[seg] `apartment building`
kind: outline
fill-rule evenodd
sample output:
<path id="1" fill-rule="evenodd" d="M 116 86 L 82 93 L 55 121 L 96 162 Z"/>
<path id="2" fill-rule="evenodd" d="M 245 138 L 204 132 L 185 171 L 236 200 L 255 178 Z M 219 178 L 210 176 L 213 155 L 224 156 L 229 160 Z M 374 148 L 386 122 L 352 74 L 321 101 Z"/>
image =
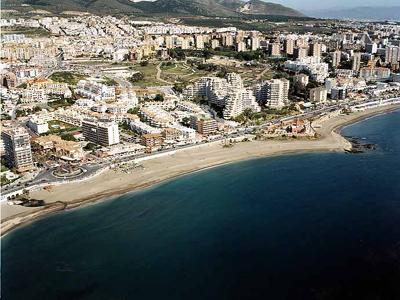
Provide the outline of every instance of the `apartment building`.
<path id="1" fill-rule="evenodd" d="M 146 107 L 142 107 L 140 110 L 139 114 L 142 119 L 149 124 L 154 127 L 164 128 L 168 127 L 174 123 L 175 123 L 175 119 L 171 116 L 171 114 L 159 107 L 153 106 L 150 106 Z"/>
<path id="2" fill-rule="evenodd" d="M 203 135 L 210 135 L 216 132 L 218 128 L 217 123 L 215 119 L 208 118 L 203 116 L 204 115 L 194 115 L 190 117 L 190 119 L 191 127 L 197 131 L 199 133 Z"/>
<path id="3" fill-rule="evenodd" d="M 6 163 L 9 167 L 14 168 L 19 172 L 24 172 L 29 171 L 33 169 L 33 163 L 31 147 L 30 138 L 29 134 L 25 128 L 21 127 L 17 127 L 13 128 L 7 129 L 2 130 L 1 134 L 4 145 Z"/>
<path id="4" fill-rule="evenodd" d="M 327 89 L 324 87 L 318 87 L 310 90 L 310 101 L 315 103 L 322 103 L 327 101 Z"/>
<path id="5" fill-rule="evenodd" d="M 98 144 L 104 146 L 108 146 L 117 144 L 120 142 L 118 125 L 114 122 L 110 121 L 97 121 L 89 119 L 85 119 L 82 123 L 82 129 L 83 135 L 85 139 L 93 143 Z"/>
<path id="6" fill-rule="evenodd" d="M 114 100 L 115 98 L 115 87 L 109 86 L 106 85 L 95 81 L 85 80 L 80 80 L 77 85 L 77 87 L 75 90 L 76 94 L 89 99 L 96 101 Z"/>

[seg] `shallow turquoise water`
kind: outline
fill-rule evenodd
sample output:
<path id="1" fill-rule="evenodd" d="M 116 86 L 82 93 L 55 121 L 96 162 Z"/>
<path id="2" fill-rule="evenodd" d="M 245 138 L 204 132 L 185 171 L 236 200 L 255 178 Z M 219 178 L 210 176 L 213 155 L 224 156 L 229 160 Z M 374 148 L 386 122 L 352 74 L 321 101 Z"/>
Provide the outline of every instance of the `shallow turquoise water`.
<path id="1" fill-rule="evenodd" d="M 2 299 L 400 299 L 400 111 L 390 114 L 378 116 L 345 128 L 343 134 L 360 137 L 378 145 L 377 151 L 356 155 L 333 153 L 291 155 L 247 161 L 200 172 L 142 191 L 81 209 L 60 213 L 21 228 L 2 239 Z"/>

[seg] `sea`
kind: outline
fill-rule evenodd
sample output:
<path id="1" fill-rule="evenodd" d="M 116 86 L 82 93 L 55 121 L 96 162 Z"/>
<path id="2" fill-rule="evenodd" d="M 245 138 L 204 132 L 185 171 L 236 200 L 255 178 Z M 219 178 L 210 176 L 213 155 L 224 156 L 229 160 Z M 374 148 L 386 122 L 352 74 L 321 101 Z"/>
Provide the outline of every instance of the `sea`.
<path id="1" fill-rule="evenodd" d="M 377 149 L 358 154 L 335 153 L 331 152 L 287 155 L 245 161 L 198 172 L 169 181 L 138 192 L 134 192 L 83 208 L 58 213 L 17 229 L 1 239 L 1 295 L 3 300 L 24 299 L 224 299 L 375 299 L 400 299 L 400 110 L 376 116 L 346 127 L 342 131 L 343 135 L 357 138 L 362 142 L 375 144 Z"/>

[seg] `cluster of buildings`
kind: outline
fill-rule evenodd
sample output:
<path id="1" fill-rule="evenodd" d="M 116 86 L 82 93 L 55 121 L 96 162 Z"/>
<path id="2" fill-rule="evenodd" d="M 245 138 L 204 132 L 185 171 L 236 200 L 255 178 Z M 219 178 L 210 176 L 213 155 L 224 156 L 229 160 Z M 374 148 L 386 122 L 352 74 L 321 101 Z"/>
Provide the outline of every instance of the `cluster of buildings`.
<path id="1" fill-rule="evenodd" d="M 225 78 L 215 77 L 206 77 L 202 78 L 193 84 L 186 87 L 183 92 L 184 96 L 190 99 L 201 98 L 206 100 L 210 104 L 222 109 L 224 119 L 232 119 L 238 116 L 246 110 L 248 109 L 255 112 L 260 111 L 261 109 L 254 94 L 253 89 L 244 87 L 243 82 L 240 75 L 235 73 L 228 73 Z"/>
<path id="2" fill-rule="evenodd" d="M 210 140 L 214 137 L 231 131 L 241 125 L 233 120 L 245 113 L 258 113 L 265 107 L 281 109 L 301 100 L 314 104 L 322 104 L 399 93 L 400 85 L 399 65 L 400 61 L 400 26 L 395 24 L 364 23 L 360 22 L 336 23 L 335 32 L 328 34 L 295 34 L 279 31 L 264 34 L 255 30 L 245 31 L 233 27 L 219 28 L 203 27 L 134 20 L 109 16 L 95 16 L 86 14 L 81 16 L 8 19 L 0 20 L 2 28 L 17 26 L 39 29 L 48 34 L 35 37 L 19 34 L 2 34 L 0 54 L 1 112 L 11 123 L 2 122 L 2 152 L 8 165 L 20 173 L 35 169 L 36 156 L 49 156 L 65 162 L 84 163 L 90 157 L 117 157 L 155 151 Z M 256 52 L 263 54 L 259 64 L 274 71 L 274 79 L 245 82 L 239 73 L 229 72 L 222 77 L 216 75 L 203 77 L 191 82 L 179 93 L 173 90 L 172 86 L 145 88 L 148 93 L 162 95 L 158 101 L 153 97 L 143 96 L 126 79 L 136 72 L 128 67 L 122 67 L 121 61 L 138 62 L 151 59 L 170 60 L 174 49 L 193 50 L 187 52 L 202 53 L 206 50 L 225 52 Z M 265 130 L 268 135 L 298 135 L 311 136 L 315 133 L 305 120 L 295 120 L 272 125 Z M 57 82 L 48 78 L 56 71 L 73 70 L 77 67 L 83 77 L 73 83 Z M 96 69 L 80 62 L 106 60 L 116 66 L 106 69 Z M 65 126 L 73 128 L 67 135 L 58 133 L 54 126 Z M 70 103 L 52 108 L 50 102 L 68 98 Z M 120 80 L 104 80 L 107 75 Z M 23 116 L 17 115 L 20 110 L 26 112 Z"/>

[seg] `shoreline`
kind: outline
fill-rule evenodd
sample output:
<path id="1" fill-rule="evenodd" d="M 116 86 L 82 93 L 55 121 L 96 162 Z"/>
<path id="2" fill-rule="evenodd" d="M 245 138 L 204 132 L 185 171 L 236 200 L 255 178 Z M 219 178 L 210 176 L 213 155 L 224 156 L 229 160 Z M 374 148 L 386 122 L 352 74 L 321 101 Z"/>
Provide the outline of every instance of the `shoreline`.
<path id="1" fill-rule="evenodd" d="M 400 105 L 390 105 L 353 113 L 349 115 L 340 115 L 321 122 L 322 128 L 316 131 L 322 136 L 315 140 L 265 141 L 242 142 L 229 149 L 224 149 L 218 144 L 209 145 L 206 149 L 199 151 L 190 148 L 167 158 L 157 158 L 143 162 L 145 167 L 143 171 L 139 170 L 128 174 L 116 173 L 112 170 L 108 170 L 90 180 L 76 183 L 71 183 L 55 186 L 52 191 L 37 191 L 32 193 L 33 197 L 46 200 L 46 207 L 29 209 L 13 207 L 2 203 L 1 228 L 1 238 L 17 227 L 29 224 L 48 215 L 66 210 L 74 209 L 105 200 L 110 200 L 128 193 L 140 191 L 183 176 L 228 164 L 260 158 L 294 154 L 322 152 L 344 152 L 351 144 L 340 133 L 343 128 L 374 116 L 389 113 L 399 109 Z M 9 210 L 3 219 L 3 209 Z M 137 182 L 132 183 L 136 178 Z"/>

